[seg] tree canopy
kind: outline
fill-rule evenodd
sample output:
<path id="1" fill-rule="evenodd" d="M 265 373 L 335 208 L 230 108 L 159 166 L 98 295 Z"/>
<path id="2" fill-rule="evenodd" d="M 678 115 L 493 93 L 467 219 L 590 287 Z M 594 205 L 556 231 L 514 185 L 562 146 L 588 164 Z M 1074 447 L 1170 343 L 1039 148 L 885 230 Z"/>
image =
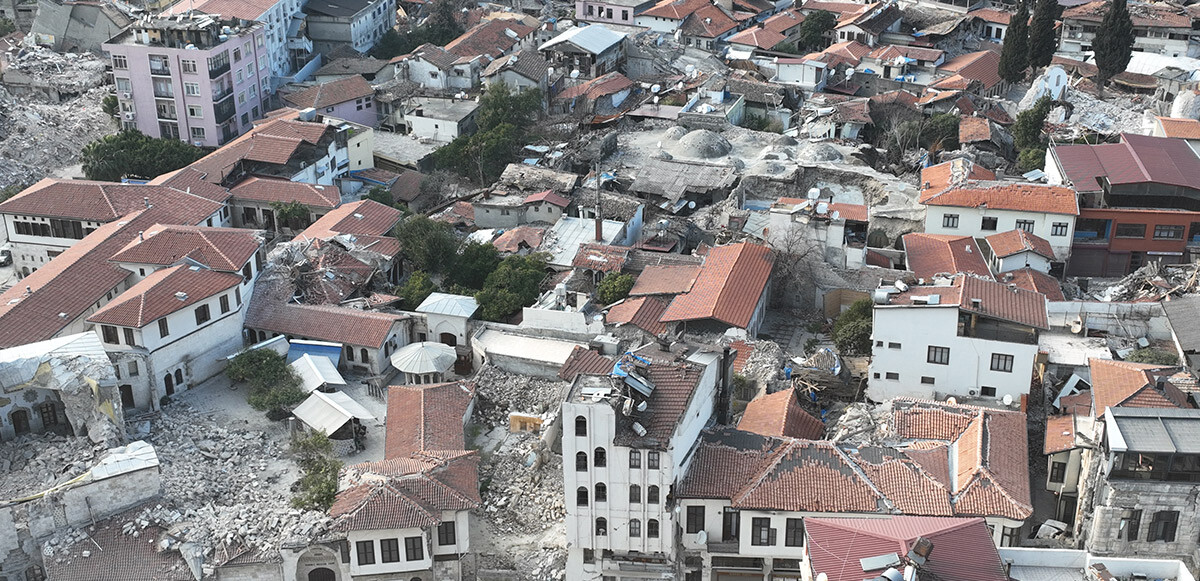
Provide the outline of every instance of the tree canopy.
<path id="1" fill-rule="evenodd" d="M 247 393 L 247 402 L 255 409 L 262 411 L 277 411 L 286 409 L 303 401 L 308 395 L 301 387 L 301 380 L 288 364 L 285 357 L 268 349 L 256 349 L 239 354 L 226 366 L 226 374 L 233 381 L 247 383 L 250 389 Z"/>
<path id="2" fill-rule="evenodd" d="M 487 278 L 481 291 L 475 295 L 479 308 L 479 316 L 485 320 L 502 321 L 525 306 L 529 305 L 538 297 L 540 284 L 546 275 L 546 254 L 531 254 L 526 256 L 512 255 L 503 259 L 500 264 Z"/>
<path id="3" fill-rule="evenodd" d="M 801 24 L 797 46 L 813 51 L 822 50 L 826 45 L 825 34 L 830 31 L 836 26 L 837 18 L 833 13 L 823 10 L 818 10 L 806 16 L 805 21 Z"/>
<path id="4" fill-rule="evenodd" d="M 452 284 L 475 290 L 482 289 L 488 276 L 500 265 L 501 259 L 495 246 L 489 243 L 469 242 L 461 250 L 455 261 L 454 267 L 449 273 L 449 279 Z"/>
<path id="5" fill-rule="evenodd" d="M 455 17 L 456 9 L 453 0 L 435 0 L 432 4 L 431 14 L 419 25 L 401 33 L 393 29 L 387 31 L 371 51 L 371 55 L 377 58 L 386 60 L 407 54 L 423 44 L 428 43 L 442 47 L 465 32 Z"/>
<path id="6" fill-rule="evenodd" d="M 1098 70 L 1098 83 L 1101 87 L 1114 76 L 1126 70 L 1131 59 L 1133 45 L 1135 40 L 1132 20 L 1125 0 L 1113 0 L 1097 30 L 1092 45 Z"/>
<path id="7" fill-rule="evenodd" d="M 457 172 L 474 180 L 481 185 L 489 184 L 496 179 L 507 165 L 516 159 L 528 136 L 542 106 L 542 93 L 536 89 L 515 93 L 506 83 L 493 83 L 481 97 L 477 121 L 478 131 L 472 136 L 461 136 L 434 152 L 433 157 L 435 167 Z"/>
<path id="8" fill-rule="evenodd" d="M 414 310 L 431 294 L 437 290 L 434 284 L 428 274 L 422 271 L 415 271 L 409 277 L 404 284 L 397 287 L 396 293 L 402 300 L 404 308 L 408 310 Z"/>
<path id="9" fill-rule="evenodd" d="M 1173 352 L 1152 347 L 1146 347 L 1134 350 L 1125 360 L 1130 362 L 1173 366 L 1179 364 L 1179 357 Z"/>
<path id="10" fill-rule="evenodd" d="M 1024 0 L 1018 4 L 1017 11 L 1011 16 L 1009 26 L 1005 34 L 999 65 L 999 76 L 1009 83 L 1017 83 L 1024 79 L 1027 70 L 1030 64 L 1030 57 L 1029 12 Z"/>
<path id="11" fill-rule="evenodd" d="M 334 457 L 332 443 L 324 433 L 314 432 L 307 436 L 293 441 L 291 448 L 302 471 L 302 475 L 296 484 L 296 494 L 292 500 L 292 507 L 323 512 L 328 511 L 336 499 L 338 488 L 338 476 L 342 463 Z"/>
<path id="12" fill-rule="evenodd" d="M 1043 168 L 1047 142 L 1043 136 L 1044 125 L 1047 117 L 1055 104 L 1050 98 L 1043 96 L 1032 107 L 1019 113 L 1012 129 L 1014 140 L 1014 145 L 1018 152 L 1018 169 L 1023 172 Z"/>
<path id="13" fill-rule="evenodd" d="M 855 302 L 834 321 L 832 332 L 832 337 L 836 346 L 842 355 L 868 355 L 871 351 L 872 316 L 873 306 L 871 299 L 865 298 Z"/>
<path id="14" fill-rule="evenodd" d="M 205 150 L 176 139 L 166 139 L 152 138 L 135 130 L 127 130 L 95 140 L 84 147 L 80 156 L 84 174 L 89 180 L 118 181 L 127 177 L 149 179 L 177 170 L 194 162 L 206 154 Z"/>
<path id="15" fill-rule="evenodd" d="M 449 224 L 432 220 L 422 215 L 414 215 L 396 227 L 396 235 L 401 245 L 403 255 L 414 264 L 417 269 L 432 273 L 446 272 L 453 264 L 458 245 L 458 240 Z"/>
<path id="16" fill-rule="evenodd" d="M 1047 67 L 1052 61 L 1053 55 L 1057 48 L 1057 40 L 1054 27 L 1058 11 L 1058 0 L 1037 0 L 1028 34 L 1029 56 L 1029 65 L 1035 68 Z"/>
<path id="17" fill-rule="evenodd" d="M 603 278 L 597 287 L 596 292 L 598 302 L 602 305 L 610 305 L 627 297 L 635 282 L 634 276 L 628 274 L 610 273 Z"/>

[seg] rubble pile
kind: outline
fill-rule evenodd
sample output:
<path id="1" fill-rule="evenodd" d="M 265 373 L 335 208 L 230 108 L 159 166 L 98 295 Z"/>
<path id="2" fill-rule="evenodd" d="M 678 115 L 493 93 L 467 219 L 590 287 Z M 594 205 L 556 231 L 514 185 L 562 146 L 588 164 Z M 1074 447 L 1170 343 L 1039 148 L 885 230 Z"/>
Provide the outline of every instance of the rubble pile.
<path id="1" fill-rule="evenodd" d="M 106 448 L 102 445 L 94 445 L 86 438 L 47 434 L 27 436 L 0 444 L 0 489 L 3 501 L 40 492 L 72 479 L 89 470 Z"/>
<path id="2" fill-rule="evenodd" d="M 1180 295 L 1196 291 L 1200 275 L 1200 264 L 1174 265 L 1163 265 L 1156 261 L 1151 261 L 1109 287 L 1091 292 L 1094 299 L 1106 301 L 1158 301 L 1170 295 Z"/>
<path id="3" fill-rule="evenodd" d="M 759 340 L 753 344 L 753 351 L 740 373 L 748 379 L 769 384 L 780 379 L 785 363 L 786 356 L 781 347 L 773 341 Z"/>
<path id="4" fill-rule="evenodd" d="M 115 131 L 116 127 L 111 117 L 101 111 L 101 102 L 106 93 L 104 88 L 95 88 L 67 101 L 50 103 L 14 96 L 0 85 L 0 189 L 12 185 L 29 185 L 47 176 L 48 172 L 77 163 L 82 148 L 89 143 Z"/>
<path id="5" fill-rule="evenodd" d="M 53 88 L 61 94 L 78 95 L 103 85 L 107 63 L 93 53 L 70 53 L 60 54 L 43 47 L 36 46 L 23 49 L 11 63 L 7 75 L 15 71 L 36 79 L 37 85 Z"/>
<path id="6" fill-rule="evenodd" d="M 509 412 L 541 414 L 551 410 L 556 411 L 568 386 L 565 382 L 510 373 L 501 370 L 491 365 L 485 365 L 479 372 L 475 379 L 477 386 L 477 401 L 474 411 L 474 422 L 486 426 L 507 426 Z"/>
<path id="7" fill-rule="evenodd" d="M 1073 108 L 1068 118 L 1063 118 L 1063 114 L 1067 112 L 1060 108 L 1052 112 L 1048 120 L 1052 124 L 1067 124 L 1054 132 L 1057 137 L 1073 139 L 1082 135 L 1085 130 L 1111 135 L 1128 132 L 1133 133 L 1143 133 L 1145 124 L 1143 116 L 1144 105 L 1129 98 L 1110 96 L 1105 100 L 1100 100 L 1081 90 L 1067 90 L 1065 99 Z"/>

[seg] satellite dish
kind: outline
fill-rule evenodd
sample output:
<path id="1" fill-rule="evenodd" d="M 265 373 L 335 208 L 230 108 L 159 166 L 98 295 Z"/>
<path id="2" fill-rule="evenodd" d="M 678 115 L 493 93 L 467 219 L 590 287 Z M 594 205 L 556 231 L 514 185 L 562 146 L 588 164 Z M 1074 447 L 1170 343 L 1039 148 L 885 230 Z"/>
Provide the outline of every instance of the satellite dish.
<path id="1" fill-rule="evenodd" d="M 1005 394 L 1002 399 L 1002 403 L 1006 406 L 1010 406 L 1013 402 L 1013 398 L 1011 394 Z"/>
<path id="2" fill-rule="evenodd" d="M 688 204 L 687 203 L 689 209 L 695 209 L 696 207 L 696 202 L 694 201 L 689 201 Z"/>
<path id="3" fill-rule="evenodd" d="M 814 187 L 809 189 L 807 195 L 807 199 L 813 200 L 818 199 L 820 195 L 820 190 Z"/>
<path id="4" fill-rule="evenodd" d="M 831 216 L 831 220 L 835 221 L 839 219 L 840 217 L 840 212 L 835 210 L 832 214 Z"/>
<path id="5" fill-rule="evenodd" d="M 650 87 L 650 91 L 653 93 L 657 93 L 661 91 L 662 88 L 660 84 L 655 84 Z"/>
<path id="6" fill-rule="evenodd" d="M 816 213 L 820 215 L 827 214 L 829 210 L 829 205 L 825 202 L 819 202 L 816 207 Z"/>
<path id="7" fill-rule="evenodd" d="M 637 411 L 640 412 L 644 412 L 647 408 L 647 402 L 645 401 L 641 401 L 636 407 Z"/>
<path id="8" fill-rule="evenodd" d="M 696 533 L 696 540 L 697 544 L 706 544 L 707 540 L 707 531 L 702 529 Z"/>
<path id="9" fill-rule="evenodd" d="M 570 78 L 575 79 L 579 77 L 581 73 L 577 68 L 570 73 Z"/>

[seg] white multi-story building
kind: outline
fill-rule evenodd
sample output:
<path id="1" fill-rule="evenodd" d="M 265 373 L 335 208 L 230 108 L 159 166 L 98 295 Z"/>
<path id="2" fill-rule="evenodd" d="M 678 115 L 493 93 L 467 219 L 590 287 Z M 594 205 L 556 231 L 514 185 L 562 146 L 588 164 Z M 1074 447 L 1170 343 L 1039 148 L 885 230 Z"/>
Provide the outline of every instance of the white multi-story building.
<path id="1" fill-rule="evenodd" d="M 360 53 L 367 53 L 396 23 L 396 0 L 357 0 L 332 2 L 328 0 L 309 0 L 305 3 L 304 11 L 307 15 L 307 31 L 318 52 L 327 53 L 339 46 L 347 46 Z"/>
<path id="2" fill-rule="evenodd" d="M 673 362 L 669 357 L 625 355 L 622 361 L 623 376 L 578 375 L 561 408 L 563 427 L 562 442 L 568 552 L 567 573 L 568 580 L 599 579 L 635 572 L 660 578 L 677 578 L 676 539 L 677 528 L 670 494 L 685 472 L 699 434 L 713 416 L 722 359 L 719 353 L 695 353 L 685 361 Z"/>
<path id="3" fill-rule="evenodd" d="M 1038 350 L 1038 332 L 1048 328 L 1046 298 L 1043 294 L 968 275 L 959 275 L 939 285 L 914 286 L 903 291 L 881 289 L 877 291 L 872 338 L 873 343 L 868 394 L 872 400 L 881 401 L 895 397 L 942 398 L 946 396 L 975 397 L 1015 401 L 1028 392 Z"/>

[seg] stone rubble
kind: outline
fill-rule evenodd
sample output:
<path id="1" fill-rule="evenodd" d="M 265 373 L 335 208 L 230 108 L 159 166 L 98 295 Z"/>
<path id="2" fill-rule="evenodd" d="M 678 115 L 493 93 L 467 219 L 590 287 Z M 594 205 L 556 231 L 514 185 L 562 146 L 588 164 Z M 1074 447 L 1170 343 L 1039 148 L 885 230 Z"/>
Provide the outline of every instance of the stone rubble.
<path id="1" fill-rule="evenodd" d="M 76 477 L 90 469 L 106 449 L 104 445 L 94 445 L 86 438 L 45 434 L 27 436 L 0 444 L 0 491 L 4 491 L 0 500 L 22 497 L 48 489 Z"/>
<path id="2" fill-rule="evenodd" d="M 489 364 L 480 369 L 474 380 L 477 384 L 477 399 L 474 412 L 474 421 L 481 426 L 508 426 L 508 413 L 515 412 L 541 414 L 551 410 L 556 411 L 569 385 L 563 381 L 539 378 L 506 372 Z"/>

